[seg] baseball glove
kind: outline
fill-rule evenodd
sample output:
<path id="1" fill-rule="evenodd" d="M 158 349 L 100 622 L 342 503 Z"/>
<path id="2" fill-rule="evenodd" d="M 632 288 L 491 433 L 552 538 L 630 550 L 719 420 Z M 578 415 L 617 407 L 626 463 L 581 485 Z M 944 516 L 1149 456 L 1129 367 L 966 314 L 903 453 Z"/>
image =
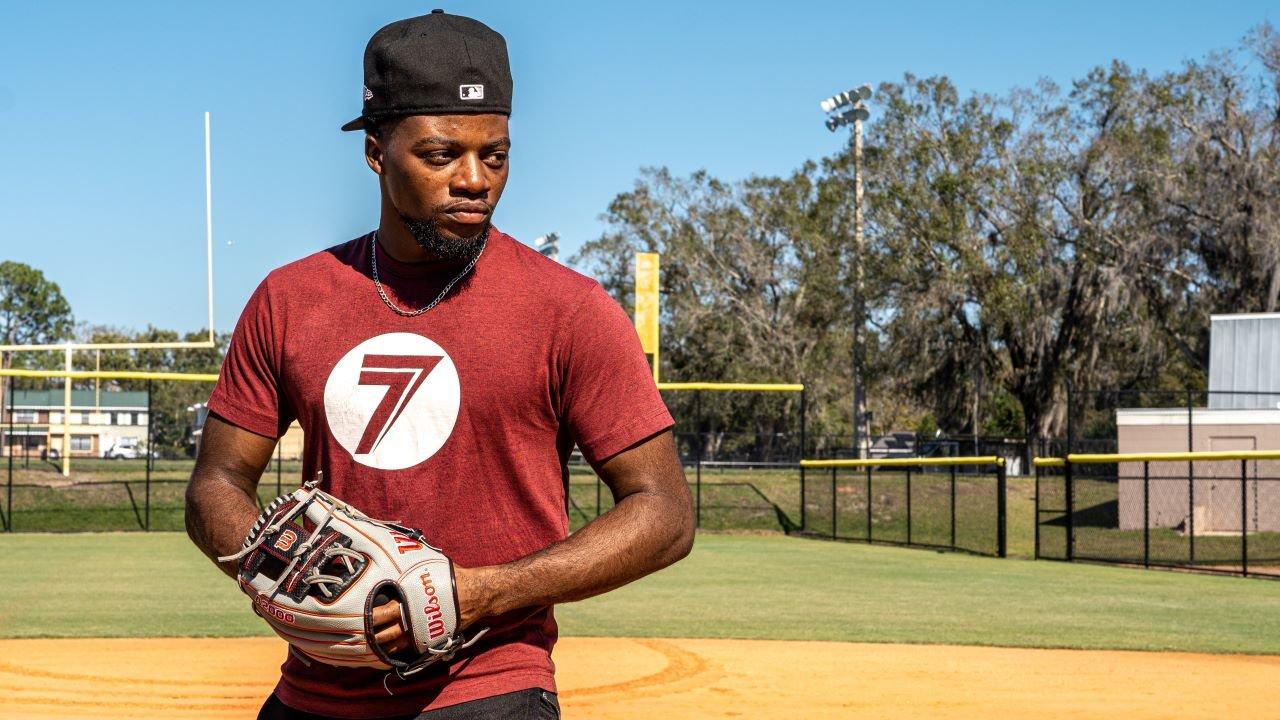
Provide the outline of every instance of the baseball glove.
<path id="1" fill-rule="evenodd" d="M 238 585 L 251 598 L 253 610 L 304 659 L 336 666 L 365 667 L 392 670 L 403 677 L 450 658 L 479 639 L 484 629 L 467 641 L 460 632 L 452 563 L 441 551 L 429 545 L 419 531 L 393 522 L 375 520 L 317 487 L 318 478 L 267 506 L 250 530 L 241 551 L 218 560 L 238 562 Z M 376 641 L 374 614 L 385 615 L 387 604 L 398 609 L 401 624 L 411 642 L 403 649 L 389 652 Z"/>

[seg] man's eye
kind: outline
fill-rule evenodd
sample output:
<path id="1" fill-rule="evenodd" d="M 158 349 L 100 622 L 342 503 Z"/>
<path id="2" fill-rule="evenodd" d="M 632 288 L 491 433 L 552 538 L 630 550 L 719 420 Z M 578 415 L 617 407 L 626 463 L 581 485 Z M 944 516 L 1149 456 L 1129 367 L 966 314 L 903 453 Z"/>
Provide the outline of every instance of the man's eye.
<path id="1" fill-rule="evenodd" d="M 422 158 L 431 164 L 442 165 L 447 164 L 454 159 L 453 154 L 448 151 L 434 151 L 422 154 Z"/>
<path id="2" fill-rule="evenodd" d="M 499 152 L 497 153 L 493 153 L 486 157 L 485 162 L 493 167 L 501 167 L 508 161 L 508 155 L 504 152 Z"/>

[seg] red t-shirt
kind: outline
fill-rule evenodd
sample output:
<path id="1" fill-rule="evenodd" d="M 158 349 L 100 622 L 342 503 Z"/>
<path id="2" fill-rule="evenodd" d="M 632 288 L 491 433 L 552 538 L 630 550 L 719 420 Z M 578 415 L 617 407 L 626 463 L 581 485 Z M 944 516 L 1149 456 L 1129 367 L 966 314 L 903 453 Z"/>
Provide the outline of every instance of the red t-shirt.
<path id="1" fill-rule="evenodd" d="M 412 319 L 393 313 L 378 295 L 371 274 L 371 236 L 364 236 L 272 271 L 252 295 L 238 323 L 209 406 L 222 419 L 257 434 L 278 438 L 296 417 L 305 431 L 304 478 L 324 470 L 324 488 L 370 515 L 420 527 L 430 541 L 463 567 L 497 564 L 521 558 L 566 537 L 565 494 L 568 458 L 575 442 L 589 461 L 598 463 L 674 424 L 658 393 L 629 317 L 598 283 L 544 257 L 494 229 L 476 268 L 434 308 Z M 555 691 L 551 651 L 558 633 L 551 607 L 488 622 L 495 629 L 446 668 L 425 671 L 408 682 L 390 677 L 391 696 L 383 686 L 385 672 L 304 664 L 290 654 L 275 692 L 286 705 L 309 712 L 348 718 L 408 714 L 532 687 Z M 401 308 L 415 309 L 431 301 L 460 270 L 458 265 L 397 263 L 378 248 L 378 270 L 388 296 Z"/>

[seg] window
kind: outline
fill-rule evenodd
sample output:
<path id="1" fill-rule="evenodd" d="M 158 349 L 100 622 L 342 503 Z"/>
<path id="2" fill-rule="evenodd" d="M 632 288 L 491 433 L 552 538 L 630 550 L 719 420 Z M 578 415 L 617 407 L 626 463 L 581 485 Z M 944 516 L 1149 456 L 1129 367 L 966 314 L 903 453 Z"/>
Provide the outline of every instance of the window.
<path id="1" fill-rule="evenodd" d="M 132 417 L 131 413 L 125 412 L 116 413 L 116 425 L 132 425 Z"/>
<path id="2" fill-rule="evenodd" d="M 136 425 L 148 425 L 148 415 L 145 413 L 137 413 Z"/>
<path id="3" fill-rule="evenodd" d="M 33 423 L 37 422 L 37 412 L 34 410 L 16 410 L 14 413 L 14 423 Z"/>
<path id="4" fill-rule="evenodd" d="M 79 412 L 79 424 L 90 424 L 90 414 L 86 412 Z"/>
<path id="5" fill-rule="evenodd" d="M 49 422 L 52 424 L 63 424 L 63 414 L 60 412 L 51 412 Z"/>
<path id="6" fill-rule="evenodd" d="M 73 435 L 71 438 L 71 451 L 88 451 L 92 450 L 92 437 L 87 435 Z"/>

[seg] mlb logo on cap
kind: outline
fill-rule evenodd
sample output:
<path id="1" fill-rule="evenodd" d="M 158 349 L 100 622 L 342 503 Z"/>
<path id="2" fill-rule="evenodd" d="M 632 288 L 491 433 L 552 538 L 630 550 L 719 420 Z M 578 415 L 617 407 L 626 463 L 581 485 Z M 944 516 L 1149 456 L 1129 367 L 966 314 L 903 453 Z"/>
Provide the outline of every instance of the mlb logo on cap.
<path id="1" fill-rule="evenodd" d="M 480 84 L 459 85 L 459 97 L 463 100 L 484 100 L 484 85 Z"/>

